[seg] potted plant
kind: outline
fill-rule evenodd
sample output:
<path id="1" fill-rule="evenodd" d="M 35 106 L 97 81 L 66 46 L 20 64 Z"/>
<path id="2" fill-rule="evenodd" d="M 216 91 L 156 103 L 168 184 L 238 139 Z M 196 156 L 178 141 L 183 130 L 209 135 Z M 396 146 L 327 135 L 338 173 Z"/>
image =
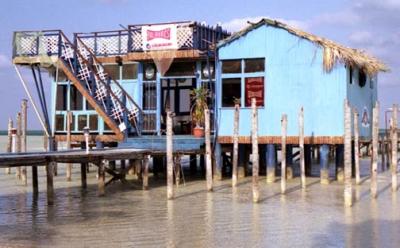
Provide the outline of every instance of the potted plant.
<path id="1" fill-rule="evenodd" d="M 192 124 L 194 124 L 193 133 L 194 137 L 203 137 L 204 135 L 205 110 L 208 109 L 207 100 L 208 95 L 209 93 L 208 89 L 202 86 L 203 87 L 196 88 L 191 91 L 191 98 L 193 103 L 191 108 L 191 112 Z"/>

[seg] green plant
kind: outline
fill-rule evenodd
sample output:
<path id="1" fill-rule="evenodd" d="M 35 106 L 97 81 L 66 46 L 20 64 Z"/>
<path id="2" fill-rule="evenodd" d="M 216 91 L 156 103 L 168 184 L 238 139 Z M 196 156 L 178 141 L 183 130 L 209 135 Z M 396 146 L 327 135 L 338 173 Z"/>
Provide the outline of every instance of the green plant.
<path id="1" fill-rule="evenodd" d="M 192 90 L 190 95 L 193 103 L 191 109 L 191 114 L 192 120 L 198 128 L 204 127 L 205 115 L 205 110 L 208 109 L 207 100 L 209 93 L 208 89 L 203 86 L 202 87 L 196 88 Z"/>

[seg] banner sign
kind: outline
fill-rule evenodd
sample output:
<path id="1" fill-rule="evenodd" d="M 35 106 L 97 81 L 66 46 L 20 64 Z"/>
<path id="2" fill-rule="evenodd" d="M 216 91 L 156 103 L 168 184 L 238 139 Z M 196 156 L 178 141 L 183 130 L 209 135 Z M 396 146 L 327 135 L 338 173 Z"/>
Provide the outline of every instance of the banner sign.
<path id="1" fill-rule="evenodd" d="M 250 108 L 251 104 L 251 99 L 254 98 L 256 99 L 256 105 L 259 106 L 264 106 L 264 77 L 254 77 L 250 78 L 245 78 L 245 106 Z"/>
<path id="2" fill-rule="evenodd" d="M 178 49 L 177 40 L 177 26 L 174 24 L 170 24 L 166 25 L 160 25 L 142 26 L 142 47 L 144 51 L 159 50 Z"/>

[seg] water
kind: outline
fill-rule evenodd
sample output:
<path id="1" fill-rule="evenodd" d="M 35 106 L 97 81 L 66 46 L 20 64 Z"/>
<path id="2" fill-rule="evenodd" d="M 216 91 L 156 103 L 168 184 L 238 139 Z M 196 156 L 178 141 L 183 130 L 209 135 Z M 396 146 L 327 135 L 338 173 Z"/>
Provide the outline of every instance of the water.
<path id="1" fill-rule="evenodd" d="M 364 180 L 363 184 L 354 188 L 356 201 L 352 209 L 343 208 L 343 185 L 333 181 L 330 185 L 319 185 L 319 178 L 307 178 L 308 187 L 306 191 L 300 190 L 298 177 L 288 181 L 288 195 L 281 195 L 279 182 L 267 185 L 264 177 L 260 177 L 261 199 L 260 204 L 253 204 L 251 197 L 251 178 L 241 179 L 235 191 L 230 186 L 230 180 L 216 182 L 214 193 L 207 193 L 205 189 L 206 185 L 204 180 L 192 180 L 176 189 L 177 198 L 172 201 L 166 200 L 165 180 L 150 180 L 150 191 L 142 191 L 140 183 L 128 177 L 129 184 L 115 183 L 107 187 L 105 197 L 97 197 L 97 187 L 94 166 L 88 176 L 88 190 L 82 190 L 80 186 L 80 167 L 74 166 L 73 182 L 65 182 L 64 166 L 59 166 L 59 175 L 55 179 L 55 205 L 50 207 L 46 203 L 45 176 L 43 168 L 39 168 L 40 178 L 40 193 L 37 200 L 32 198 L 30 182 L 27 188 L 15 179 L 14 174 L 5 176 L 3 171 L 0 172 L 0 247 L 193 247 L 400 247 L 400 193 L 392 194 L 390 188 L 390 178 L 387 172 L 378 175 L 379 193 L 377 200 L 369 198 L 369 179 Z M 42 137 L 29 137 L 28 142 L 30 147 L 40 150 L 42 145 Z M 368 160 L 363 160 L 363 171 L 368 171 Z M 0 138 L 0 147 L 4 142 Z"/>

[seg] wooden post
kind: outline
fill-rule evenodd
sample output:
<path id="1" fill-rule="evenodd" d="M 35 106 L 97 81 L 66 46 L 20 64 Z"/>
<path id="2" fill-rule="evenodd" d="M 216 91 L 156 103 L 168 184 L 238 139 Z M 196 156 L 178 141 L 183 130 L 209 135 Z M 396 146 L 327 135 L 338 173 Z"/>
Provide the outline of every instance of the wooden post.
<path id="1" fill-rule="evenodd" d="M 340 145 L 340 144 L 335 146 L 335 165 L 336 176 L 336 180 L 339 182 L 344 182 L 344 151 L 344 145 Z M 326 174 L 328 174 L 327 172 Z"/>
<path id="2" fill-rule="evenodd" d="M 305 165 L 304 146 L 304 111 L 302 106 L 299 113 L 299 141 L 300 163 L 301 184 L 303 189 L 307 188 L 306 187 L 306 182 Z"/>
<path id="3" fill-rule="evenodd" d="M 237 183 L 238 175 L 238 163 L 239 143 L 238 145 L 239 137 L 239 104 L 235 104 L 234 120 L 233 147 L 232 169 L 232 187 L 236 187 Z"/>
<path id="4" fill-rule="evenodd" d="M 267 177 L 266 179 L 267 183 L 274 183 L 275 181 L 276 167 L 277 161 L 276 150 L 276 146 L 273 144 L 267 144 L 267 149 L 266 153 L 267 157 L 266 161 L 267 171 Z"/>
<path id="5" fill-rule="evenodd" d="M 167 124 L 166 131 L 167 139 L 166 143 L 167 161 L 167 198 L 169 199 L 173 199 L 174 197 L 173 175 L 174 166 L 173 151 L 173 139 L 172 122 L 172 118 L 171 113 L 169 110 L 167 113 Z"/>
<path id="6" fill-rule="evenodd" d="M 397 124 L 398 120 L 397 116 L 398 110 L 398 105 L 394 103 L 393 107 L 392 120 L 392 129 L 391 134 L 392 132 L 391 139 L 391 165 L 392 185 L 392 190 L 393 192 L 397 191 L 397 168 L 398 160 L 397 155 L 398 149 L 398 143 Z"/>
<path id="7" fill-rule="evenodd" d="M 256 103 L 256 99 L 252 98 L 251 102 L 252 114 L 252 127 L 251 131 L 252 137 L 252 180 L 253 188 L 252 186 L 253 196 L 253 202 L 257 203 L 259 200 L 259 184 L 258 180 L 259 172 L 259 163 L 258 142 L 258 116 Z"/>
<path id="8" fill-rule="evenodd" d="M 32 182 L 33 194 L 38 194 L 39 191 L 38 186 L 38 171 L 37 166 L 32 166 Z"/>
<path id="9" fill-rule="evenodd" d="M 143 171 L 142 169 L 143 176 L 142 174 L 143 182 L 143 190 L 148 190 L 148 177 L 149 165 L 150 155 L 145 155 L 143 159 Z"/>
<path id="10" fill-rule="evenodd" d="M 53 183 L 54 171 L 54 162 L 50 162 L 46 164 L 46 169 L 47 187 L 47 199 L 48 205 L 53 205 L 54 203 L 54 187 Z"/>
<path id="11" fill-rule="evenodd" d="M 70 150 L 71 148 L 71 135 L 72 117 L 72 113 L 73 112 L 69 111 L 67 113 L 67 149 Z M 72 171 L 72 163 L 67 163 L 66 170 L 66 177 L 67 181 L 71 181 Z"/>
<path id="12" fill-rule="evenodd" d="M 205 149 L 206 155 L 205 153 L 206 161 L 206 172 L 207 190 L 212 192 L 213 188 L 213 182 L 212 167 L 212 163 L 211 144 L 210 125 L 210 113 L 208 109 L 206 109 L 205 112 Z M 217 155 L 215 156 L 221 156 L 219 155 L 221 154 Z"/>
<path id="13" fill-rule="evenodd" d="M 360 178 L 360 166 L 359 147 L 359 133 L 358 120 L 359 116 L 357 110 L 358 109 L 354 109 L 354 120 L 353 124 L 354 128 L 354 148 L 355 166 L 355 174 L 356 184 L 359 185 L 361 181 Z"/>
<path id="14" fill-rule="evenodd" d="M 177 154 L 174 157 L 174 161 L 175 167 L 174 172 L 175 170 L 175 184 L 178 186 L 180 184 L 181 180 L 181 155 Z"/>
<path id="15" fill-rule="evenodd" d="M 282 131 L 281 136 L 282 134 L 281 141 L 281 160 L 282 158 L 281 165 L 281 193 L 285 195 L 286 189 L 286 145 L 287 125 L 287 115 L 285 114 L 282 115 L 281 124 L 281 129 Z"/>
<path id="16" fill-rule="evenodd" d="M 16 126 L 17 130 L 16 139 L 16 152 L 19 153 L 21 152 L 21 139 L 22 125 L 21 114 L 19 111 L 17 114 L 16 120 L 17 124 Z M 16 178 L 20 180 L 22 179 L 21 176 L 21 168 L 19 165 L 16 169 Z"/>
<path id="17" fill-rule="evenodd" d="M 21 105 L 21 151 L 23 152 L 27 152 L 27 139 L 26 135 L 27 131 L 27 100 L 25 99 L 23 99 Z M 22 167 L 21 175 L 23 183 L 26 187 L 27 183 L 27 169 L 25 165 L 24 167 Z"/>
<path id="18" fill-rule="evenodd" d="M 108 162 L 107 160 L 101 160 L 98 165 L 98 196 L 104 196 L 105 194 L 105 167 L 107 166 Z"/>
<path id="19" fill-rule="evenodd" d="M 352 173 L 351 150 L 352 152 L 351 146 L 352 142 L 351 117 L 351 109 L 347 100 L 345 100 L 344 107 L 344 115 L 345 113 L 344 120 L 344 181 L 345 185 L 344 192 L 344 203 L 346 207 L 351 207 L 352 205 Z M 338 156 L 338 154 L 335 155 Z"/>
<path id="20" fill-rule="evenodd" d="M 81 163 L 81 185 L 83 189 L 87 188 L 87 163 Z"/>
<path id="21" fill-rule="evenodd" d="M 10 153 L 12 152 L 12 133 L 13 125 L 13 121 L 10 117 L 8 121 L 8 133 L 7 148 L 7 152 Z M 11 172 L 11 168 L 6 168 L 5 171 L 6 174 L 10 174 Z"/>
<path id="22" fill-rule="evenodd" d="M 329 155 L 329 146 L 328 144 L 324 144 L 320 146 L 319 147 L 320 166 L 320 183 L 323 184 L 329 184 L 329 175 L 326 173 L 328 173 Z"/>
<path id="23" fill-rule="evenodd" d="M 379 102 L 377 101 L 374 108 L 373 109 L 373 115 L 372 136 L 372 157 L 371 178 L 371 184 L 370 189 L 372 198 L 376 198 L 377 196 L 377 169 L 378 149 L 377 151 L 378 145 L 378 141 L 379 121 Z"/>

